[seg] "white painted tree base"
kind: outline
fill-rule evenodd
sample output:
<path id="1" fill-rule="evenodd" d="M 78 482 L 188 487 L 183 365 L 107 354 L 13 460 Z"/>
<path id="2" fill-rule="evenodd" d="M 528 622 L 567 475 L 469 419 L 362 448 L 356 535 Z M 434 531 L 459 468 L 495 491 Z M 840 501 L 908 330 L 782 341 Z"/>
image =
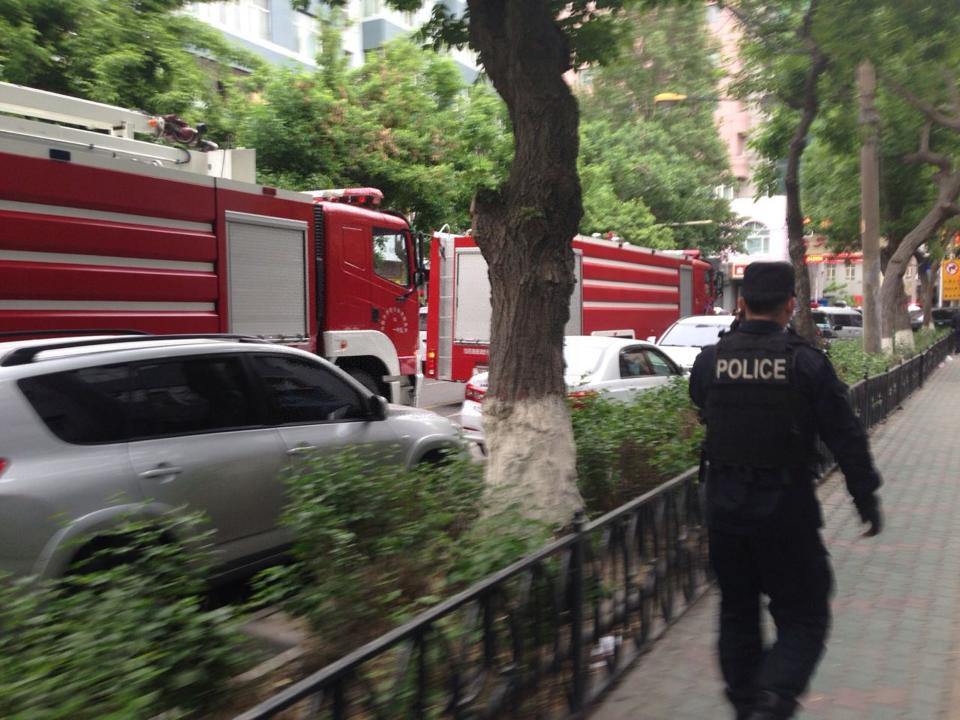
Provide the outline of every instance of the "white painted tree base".
<path id="1" fill-rule="evenodd" d="M 508 402 L 488 397 L 483 406 L 483 427 L 489 454 L 486 471 L 486 498 L 489 513 L 515 505 L 523 516 L 558 526 L 568 526 L 576 511 L 583 508 L 583 501 L 576 484 L 575 447 L 568 409 L 565 398 L 554 396 L 540 399 Z"/>
<path id="2" fill-rule="evenodd" d="M 887 337 L 881 338 L 881 351 L 888 355 L 894 353 L 894 342 L 897 348 L 904 348 L 915 349 L 914 335 L 912 330 L 909 329 L 905 330 L 897 330 L 893 338 Z"/>
<path id="3" fill-rule="evenodd" d="M 914 335 L 912 330 L 907 329 L 905 330 L 897 330 L 895 334 L 895 343 L 898 348 L 907 348 L 911 350 L 915 349 Z"/>

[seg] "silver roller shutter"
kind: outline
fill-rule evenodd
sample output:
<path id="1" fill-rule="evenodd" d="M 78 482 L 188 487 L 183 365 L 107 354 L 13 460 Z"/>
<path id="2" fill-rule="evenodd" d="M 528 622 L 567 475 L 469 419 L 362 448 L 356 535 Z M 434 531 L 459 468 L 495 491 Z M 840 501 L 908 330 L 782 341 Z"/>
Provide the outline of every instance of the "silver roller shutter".
<path id="1" fill-rule="evenodd" d="M 226 216 L 227 224 L 228 299 L 230 332 L 274 338 L 306 337 L 308 333 L 308 295 L 306 265 L 307 222 L 229 212 Z"/>

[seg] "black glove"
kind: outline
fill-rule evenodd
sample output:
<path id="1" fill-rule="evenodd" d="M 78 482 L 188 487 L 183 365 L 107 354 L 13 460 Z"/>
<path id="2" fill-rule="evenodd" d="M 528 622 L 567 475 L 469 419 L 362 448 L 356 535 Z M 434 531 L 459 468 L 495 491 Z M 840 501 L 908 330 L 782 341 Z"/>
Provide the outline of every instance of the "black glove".
<path id="1" fill-rule="evenodd" d="M 863 537 L 872 537 L 880 534 L 883 528 L 883 515 L 881 510 L 879 498 L 875 495 L 871 495 L 866 499 L 861 500 L 856 503 L 858 512 L 862 521 L 870 526 L 863 534 Z"/>

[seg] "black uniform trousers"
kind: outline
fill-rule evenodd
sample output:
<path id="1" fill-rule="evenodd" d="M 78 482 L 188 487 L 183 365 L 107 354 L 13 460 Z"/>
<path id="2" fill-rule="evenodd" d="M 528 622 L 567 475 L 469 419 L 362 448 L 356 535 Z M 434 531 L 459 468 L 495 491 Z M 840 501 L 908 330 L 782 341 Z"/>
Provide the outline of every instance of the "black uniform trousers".
<path id="1" fill-rule="evenodd" d="M 716 528 L 710 529 L 710 560 L 721 590 L 721 609 L 719 643 L 719 659 L 729 698 L 738 711 L 738 717 L 746 717 L 760 691 L 769 691 L 784 699 L 793 700 L 804 692 L 823 653 L 830 622 L 830 599 L 833 583 L 828 554 L 815 524 L 789 523 L 760 523 L 752 528 L 740 528 L 732 532 Z M 770 647 L 765 647 L 761 622 L 761 594 L 769 597 L 769 610 L 776 626 L 776 639 Z"/>

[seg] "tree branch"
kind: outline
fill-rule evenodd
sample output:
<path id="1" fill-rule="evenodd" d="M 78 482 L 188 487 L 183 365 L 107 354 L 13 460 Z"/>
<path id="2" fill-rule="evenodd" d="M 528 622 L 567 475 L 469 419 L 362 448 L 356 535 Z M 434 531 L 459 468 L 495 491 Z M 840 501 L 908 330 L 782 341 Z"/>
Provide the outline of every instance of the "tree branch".
<path id="1" fill-rule="evenodd" d="M 945 173 L 950 173 L 952 170 L 952 159 L 943 154 L 932 152 L 930 149 L 930 136 L 933 123 L 928 120 L 921 131 L 919 147 L 918 151 L 904 156 L 904 162 L 913 164 L 922 163 L 927 163 L 935 166 Z"/>
<path id="2" fill-rule="evenodd" d="M 951 81 L 947 82 L 948 92 L 952 95 L 954 115 L 950 115 L 938 109 L 931 104 L 918 97 L 908 89 L 892 79 L 884 79 L 888 85 L 911 105 L 925 116 L 932 122 L 947 128 L 960 131 L 960 102 L 955 84 Z"/>

